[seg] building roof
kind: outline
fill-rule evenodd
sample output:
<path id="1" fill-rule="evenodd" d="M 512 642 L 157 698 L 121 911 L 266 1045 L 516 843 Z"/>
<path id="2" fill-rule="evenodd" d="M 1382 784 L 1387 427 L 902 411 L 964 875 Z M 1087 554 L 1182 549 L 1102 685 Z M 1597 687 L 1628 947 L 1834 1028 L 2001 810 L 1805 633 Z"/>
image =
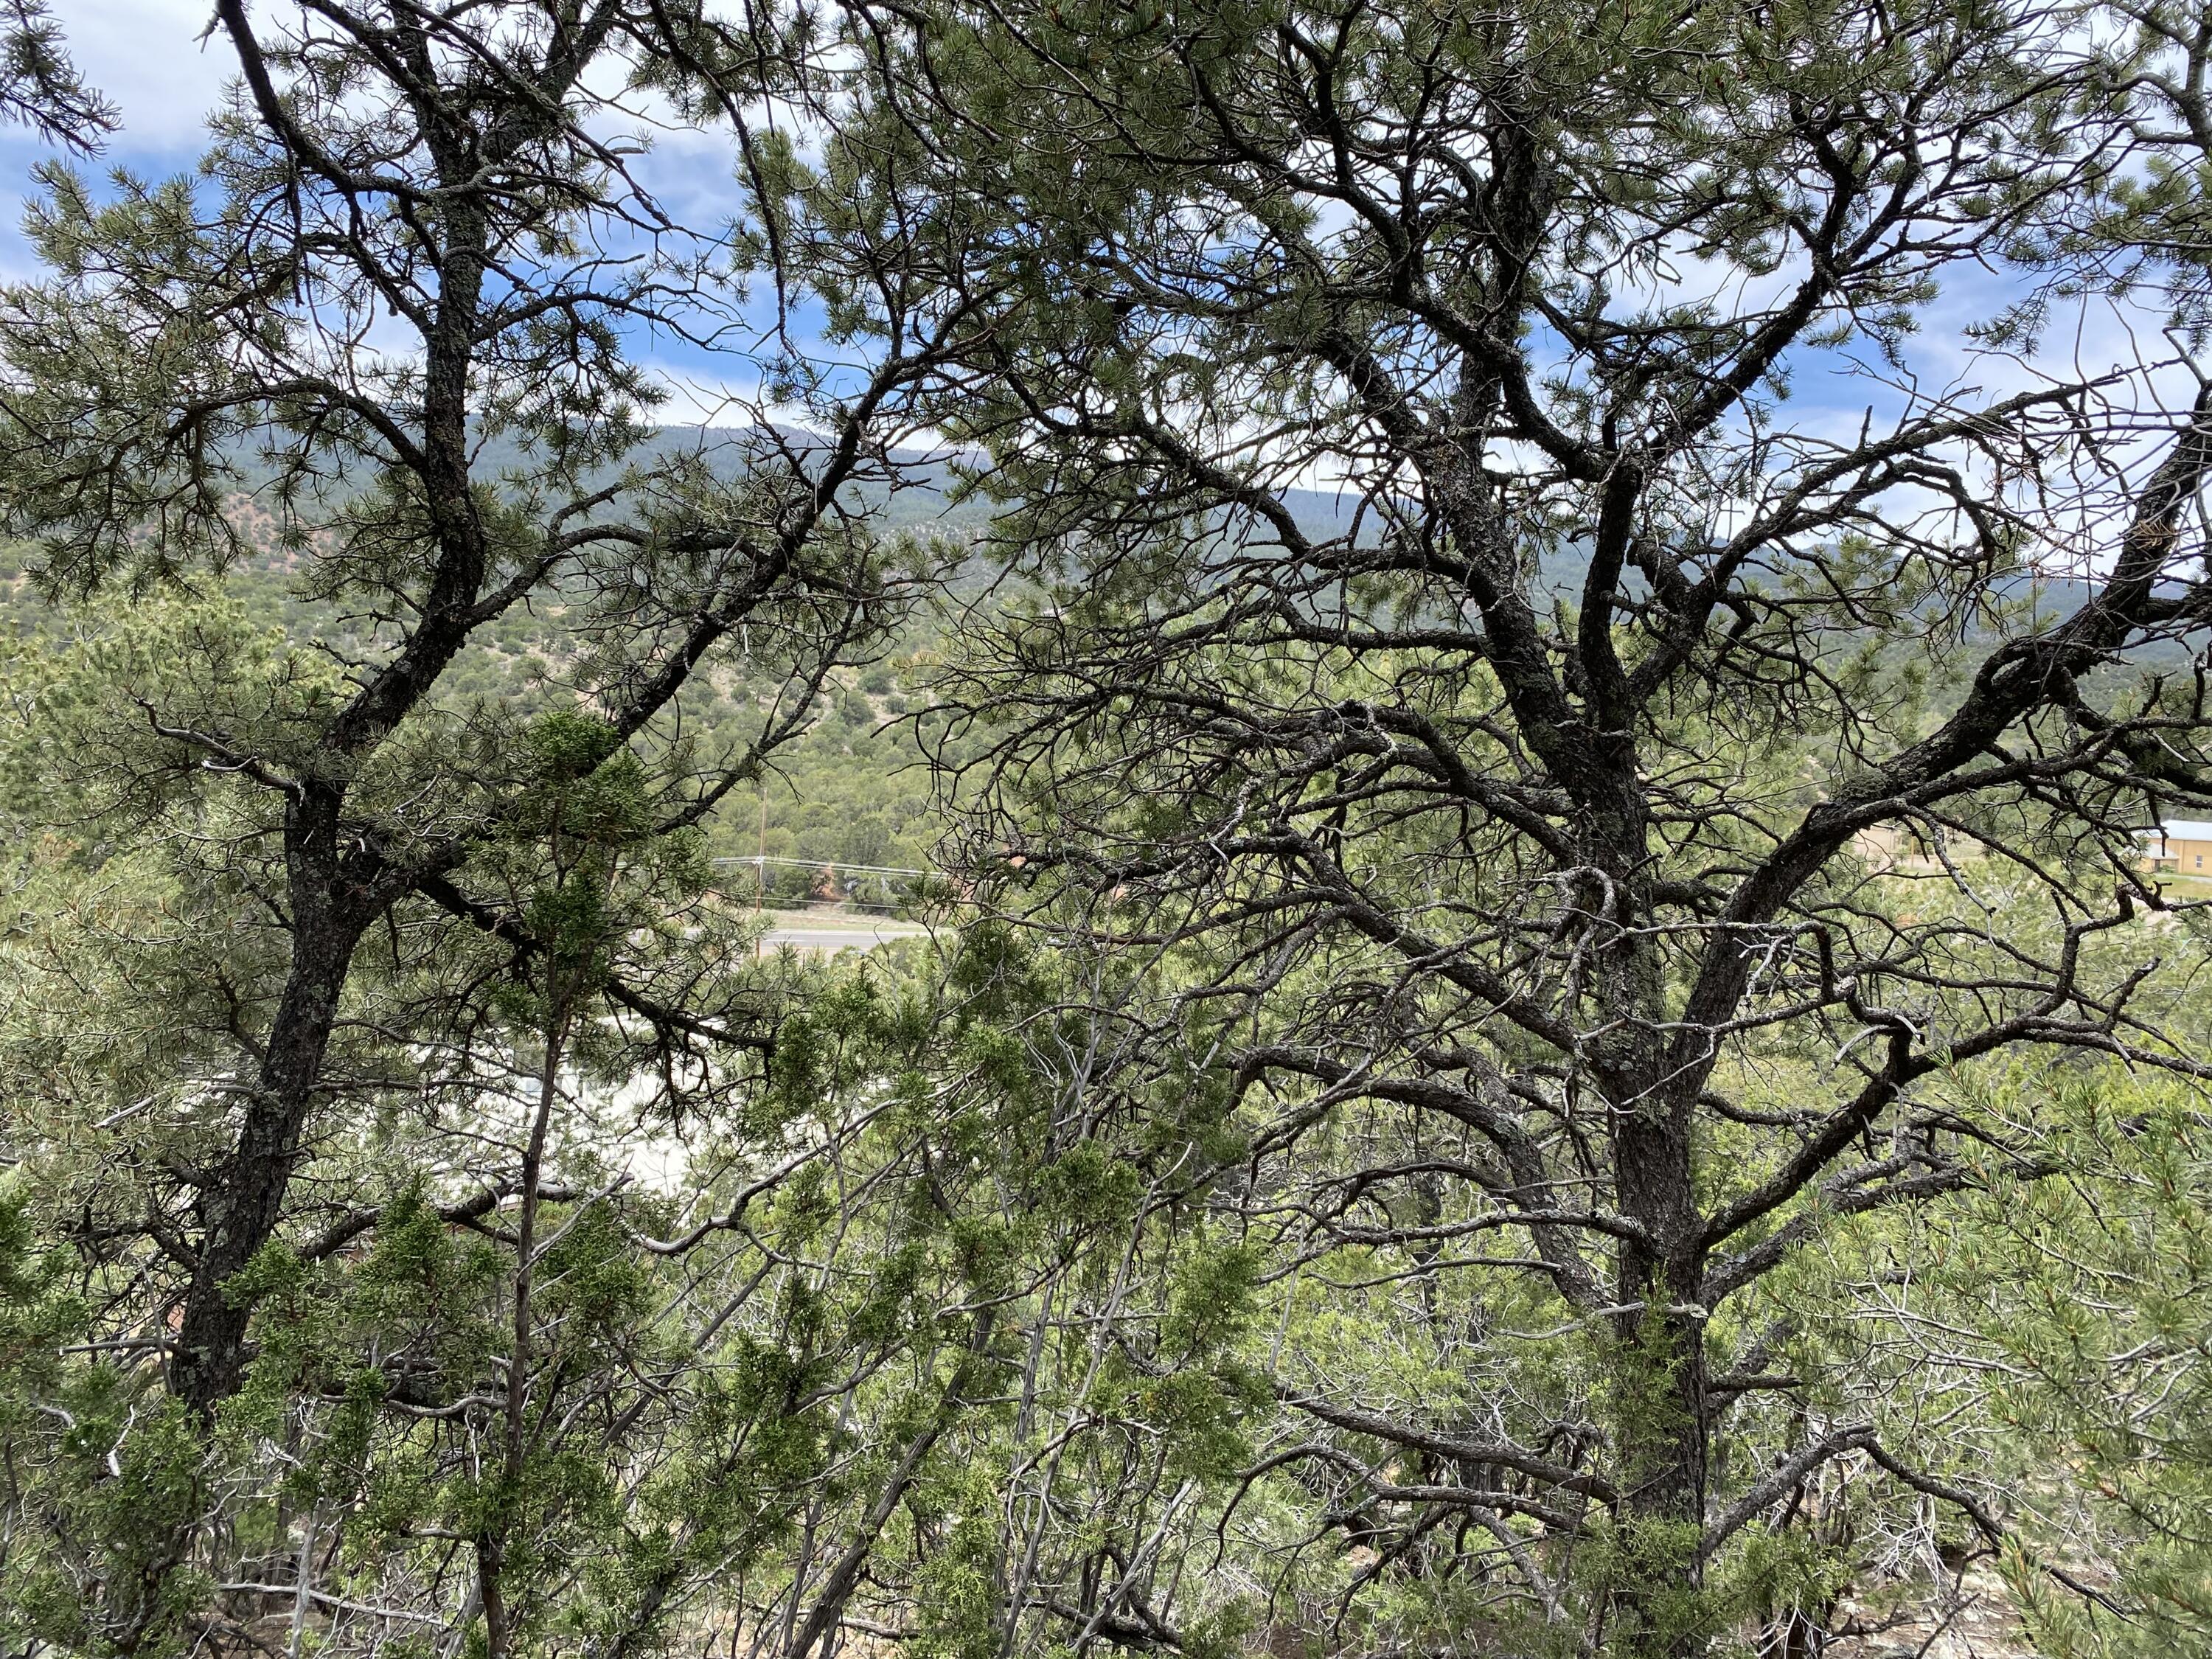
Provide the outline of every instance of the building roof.
<path id="1" fill-rule="evenodd" d="M 2212 841 L 2212 821 L 2171 819 L 2163 821 L 2155 834 L 2161 834 L 2168 840 L 2198 841 Z"/>

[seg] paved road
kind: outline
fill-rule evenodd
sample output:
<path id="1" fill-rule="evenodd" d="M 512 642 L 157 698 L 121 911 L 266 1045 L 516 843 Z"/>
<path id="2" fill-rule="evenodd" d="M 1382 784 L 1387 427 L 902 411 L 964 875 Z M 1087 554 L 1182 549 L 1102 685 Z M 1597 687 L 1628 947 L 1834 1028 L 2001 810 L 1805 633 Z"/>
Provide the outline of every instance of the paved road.
<path id="1" fill-rule="evenodd" d="M 889 919 L 823 923 L 811 921 L 801 916 L 780 916 L 764 937 L 769 948 L 788 945 L 802 951 L 832 953 L 848 949 L 866 950 L 891 939 L 916 936 L 925 931 L 915 924 Z"/>

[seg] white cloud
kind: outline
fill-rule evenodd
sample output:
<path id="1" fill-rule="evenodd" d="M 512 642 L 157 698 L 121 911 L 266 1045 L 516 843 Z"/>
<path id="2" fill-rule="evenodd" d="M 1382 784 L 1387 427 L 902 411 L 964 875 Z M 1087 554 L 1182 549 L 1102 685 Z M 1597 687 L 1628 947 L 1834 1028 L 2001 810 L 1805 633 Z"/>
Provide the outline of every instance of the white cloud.
<path id="1" fill-rule="evenodd" d="M 103 91 L 121 110 L 125 129 L 113 147 L 120 157 L 143 151 L 190 152 L 198 148 L 205 117 L 236 68 L 235 58 L 220 36 L 200 40 L 212 17 L 209 0 L 60 0 L 55 9 L 76 63 L 87 79 Z"/>
<path id="2" fill-rule="evenodd" d="M 220 39 L 200 40 L 212 13 L 208 0 L 58 0 L 52 8 L 80 73 L 118 107 L 124 128 L 110 138 L 95 167 L 112 165 L 156 178 L 191 167 L 204 145 L 206 118 L 235 68 L 235 58 Z M 0 280 L 21 280 L 35 274 L 29 250 L 16 230 L 13 204 L 32 195 L 31 169 L 57 155 L 57 149 L 22 126 L 0 126 Z"/>

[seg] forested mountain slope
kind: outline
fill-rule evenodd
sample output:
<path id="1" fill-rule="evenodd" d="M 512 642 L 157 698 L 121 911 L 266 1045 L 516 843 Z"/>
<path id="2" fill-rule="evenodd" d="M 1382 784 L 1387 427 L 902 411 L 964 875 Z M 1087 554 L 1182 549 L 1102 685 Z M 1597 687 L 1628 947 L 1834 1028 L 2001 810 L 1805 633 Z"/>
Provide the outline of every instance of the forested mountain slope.
<path id="1" fill-rule="evenodd" d="M 215 1 L 205 47 L 234 70 L 188 173 L 46 167 L 25 225 L 32 273 L 0 289 L 0 531 L 23 550 L 0 657 L 0 1645 L 28 1659 L 1865 1659 L 1990 1650 L 2130 1659 L 2211 1642 L 2212 905 L 2141 858 L 2147 825 L 2212 811 L 2210 11 L 2193 3 L 1367 4 L 1362 0 L 473 0 Z M 938 870 L 908 901 L 932 926 L 852 961 L 769 949 L 727 863 L 763 849 L 793 861 Z M 0 9 L 0 116 L 105 130 L 37 0 Z M 714 432 L 665 425 L 667 349 L 745 394 Z"/>

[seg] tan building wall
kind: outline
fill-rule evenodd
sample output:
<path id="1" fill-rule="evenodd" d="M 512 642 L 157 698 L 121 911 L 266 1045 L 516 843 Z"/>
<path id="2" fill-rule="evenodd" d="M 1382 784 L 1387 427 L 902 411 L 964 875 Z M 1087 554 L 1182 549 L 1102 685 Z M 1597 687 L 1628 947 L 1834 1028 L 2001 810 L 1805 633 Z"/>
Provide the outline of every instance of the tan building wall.
<path id="1" fill-rule="evenodd" d="M 2144 863 L 2154 872 L 2212 875 L 2212 839 L 2158 837 L 2148 844 Z"/>

